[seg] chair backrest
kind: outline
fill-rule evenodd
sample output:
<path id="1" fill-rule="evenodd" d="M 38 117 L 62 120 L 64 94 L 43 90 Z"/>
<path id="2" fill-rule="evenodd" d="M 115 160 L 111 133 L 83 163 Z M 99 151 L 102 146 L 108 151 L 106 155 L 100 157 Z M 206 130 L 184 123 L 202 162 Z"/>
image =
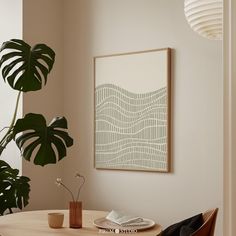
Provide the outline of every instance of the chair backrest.
<path id="1" fill-rule="evenodd" d="M 218 211 L 218 208 L 214 208 L 216 209 L 209 210 L 204 213 L 203 214 L 203 218 L 204 222 L 202 226 L 191 235 L 194 236 L 214 236 L 215 225 Z"/>

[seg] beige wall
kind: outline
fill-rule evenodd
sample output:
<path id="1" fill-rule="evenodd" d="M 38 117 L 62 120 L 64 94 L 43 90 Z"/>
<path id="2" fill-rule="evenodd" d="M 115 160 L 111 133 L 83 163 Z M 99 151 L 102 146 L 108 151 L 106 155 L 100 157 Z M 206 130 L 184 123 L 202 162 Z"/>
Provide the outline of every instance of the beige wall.
<path id="1" fill-rule="evenodd" d="M 29 112 L 40 113 L 44 115 L 49 123 L 53 117 L 63 115 L 63 88 L 62 84 L 63 76 L 63 26 L 62 28 L 63 17 L 62 0 L 39 0 L 23 0 L 23 37 L 26 42 L 33 45 L 37 43 L 46 43 L 54 49 L 56 53 L 56 60 L 54 68 L 49 77 L 47 85 L 42 90 L 35 92 L 30 92 L 24 95 L 23 104 L 23 113 L 25 114 Z M 30 204 L 26 209 L 38 209 L 57 208 L 61 207 L 63 200 L 63 192 L 55 186 L 55 182 L 56 178 L 62 175 L 63 169 L 63 160 L 59 164 L 46 166 L 45 167 L 35 166 L 31 163 L 26 161 L 23 162 L 23 174 L 31 178 L 31 183 Z"/>
<path id="2" fill-rule="evenodd" d="M 82 196 L 85 208 L 102 210 L 125 209 L 130 212 L 153 218 L 165 227 L 173 222 L 216 206 L 220 207 L 216 236 L 222 236 L 222 212 L 223 192 L 222 188 L 223 174 L 223 143 L 222 136 L 223 113 L 222 108 L 223 90 L 221 42 L 207 40 L 199 36 L 190 29 L 184 17 L 183 6 L 183 1 L 175 0 L 128 0 L 124 1 L 112 0 L 70 0 L 64 2 L 64 96 L 65 114 L 68 118 L 76 142 L 65 162 L 65 179 L 70 183 L 73 173 L 79 169 L 86 177 L 86 183 Z M 94 170 L 93 165 L 93 97 L 93 56 L 152 49 L 168 47 L 173 48 L 172 107 L 173 118 L 172 143 L 173 173 L 167 174 L 138 172 L 110 171 Z"/>

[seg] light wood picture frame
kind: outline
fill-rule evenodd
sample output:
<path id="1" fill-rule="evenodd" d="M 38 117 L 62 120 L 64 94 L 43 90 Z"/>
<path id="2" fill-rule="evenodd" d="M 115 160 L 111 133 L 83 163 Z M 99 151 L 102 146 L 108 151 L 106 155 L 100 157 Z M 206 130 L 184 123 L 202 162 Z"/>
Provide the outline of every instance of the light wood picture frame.
<path id="1" fill-rule="evenodd" d="M 100 169 L 128 170 L 170 172 L 170 159 L 171 111 L 171 49 L 168 48 L 152 50 L 94 57 L 94 88 L 95 94 L 94 123 L 95 127 L 94 136 L 94 164 L 95 168 Z"/>

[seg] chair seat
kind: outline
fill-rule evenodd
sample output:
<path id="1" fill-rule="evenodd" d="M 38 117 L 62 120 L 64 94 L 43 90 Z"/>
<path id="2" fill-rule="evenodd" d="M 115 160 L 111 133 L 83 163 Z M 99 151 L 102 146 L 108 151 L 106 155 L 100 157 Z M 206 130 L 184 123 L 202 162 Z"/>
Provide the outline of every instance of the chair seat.
<path id="1" fill-rule="evenodd" d="M 214 232 L 217 214 L 218 212 L 218 208 L 217 208 L 206 211 L 205 213 L 196 215 L 192 217 L 186 219 L 172 225 L 165 229 L 161 234 L 163 236 L 213 236 Z"/>
<path id="2" fill-rule="evenodd" d="M 203 218 L 204 222 L 202 226 L 191 235 L 192 236 L 214 236 L 215 225 L 218 211 L 218 208 L 213 209 L 209 210 L 204 213 L 203 214 Z"/>

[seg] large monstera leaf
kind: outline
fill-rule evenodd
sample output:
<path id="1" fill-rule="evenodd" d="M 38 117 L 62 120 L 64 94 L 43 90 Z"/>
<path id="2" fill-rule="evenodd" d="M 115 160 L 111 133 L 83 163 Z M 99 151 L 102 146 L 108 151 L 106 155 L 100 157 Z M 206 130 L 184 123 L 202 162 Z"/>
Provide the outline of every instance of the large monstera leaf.
<path id="1" fill-rule="evenodd" d="M 13 89 L 25 92 L 32 91 L 41 90 L 43 83 L 46 84 L 47 80 L 47 76 L 51 70 L 53 66 L 55 59 L 55 53 L 51 48 L 44 44 L 36 44 L 33 48 L 22 40 L 17 39 L 13 39 L 4 43 L 3 42 L 0 52 L 4 51 L 6 53 L 2 55 L 0 62 L 0 68 L 2 68 L 2 74 L 4 81 L 8 81 L 9 84 Z"/>
<path id="2" fill-rule="evenodd" d="M 5 161 L 1 160 L 0 161 L 0 215 L 3 215 L 6 210 L 9 210 L 10 214 L 12 212 L 12 208 L 17 208 L 21 209 L 27 205 L 28 205 L 29 196 L 30 188 L 29 181 L 31 180 L 27 177 L 23 176 L 19 176 L 19 171 L 20 170 L 11 168 Z"/>
<path id="3" fill-rule="evenodd" d="M 73 145 L 73 139 L 62 129 L 67 129 L 67 122 L 64 117 L 60 117 L 54 118 L 48 126 L 47 126 L 45 118 L 41 114 L 37 114 L 29 113 L 23 119 L 18 119 L 14 127 L 13 131 L 13 135 L 16 140 L 16 143 L 22 152 L 22 156 L 29 161 L 34 151 L 37 153 L 35 153 L 34 164 L 43 166 L 50 163 L 57 163 L 57 156 L 59 161 L 66 156 L 66 147 L 69 147 Z M 18 134 L 22 132 L 25 133 L 21 134 L 16 138 L 17 133 Z M 56 152 L 58 153 L 56 157 Z"/>

